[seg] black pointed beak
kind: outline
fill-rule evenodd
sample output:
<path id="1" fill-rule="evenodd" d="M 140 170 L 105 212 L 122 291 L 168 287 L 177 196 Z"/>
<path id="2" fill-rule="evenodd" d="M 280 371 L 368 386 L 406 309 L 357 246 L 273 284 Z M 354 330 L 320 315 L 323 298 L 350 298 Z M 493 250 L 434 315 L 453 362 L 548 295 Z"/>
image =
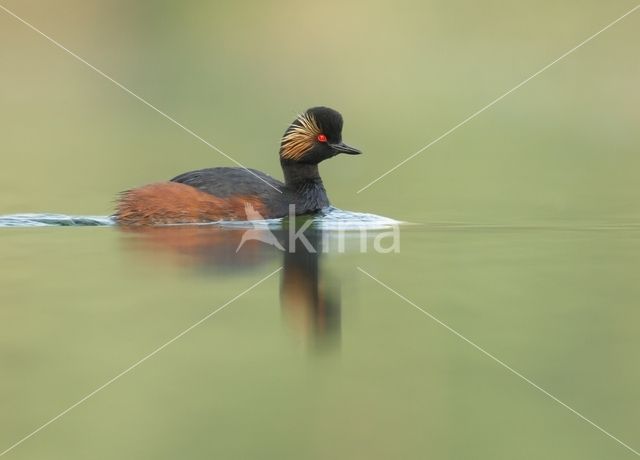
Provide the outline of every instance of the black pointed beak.
<path id="1" fill-rule="evenodd" d="M 337 154 L 342 153 L 353 155 L 357 155 L 362 153 L 360 150 L 340 142 L 341 143 L 335 144 L 331 144 L 331 146 Z"/>

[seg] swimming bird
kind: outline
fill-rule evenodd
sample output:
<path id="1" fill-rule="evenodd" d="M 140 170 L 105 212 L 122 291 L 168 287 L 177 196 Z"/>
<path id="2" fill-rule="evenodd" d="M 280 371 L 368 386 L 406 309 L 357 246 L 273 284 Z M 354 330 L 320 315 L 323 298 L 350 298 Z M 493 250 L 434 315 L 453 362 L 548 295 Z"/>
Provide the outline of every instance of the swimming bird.
<path id="1" fill-rule="evenodd" d="M 362 152 L 342 142 L 343 119 L 340 113 L 328 107 L 313 107 L 298 116 L 287 128 L 281 140 L 279 155 L 284 177 L 284 183 L 258 170 L 235 167 L 221 167 L 202 169 L 181 174 L 166 182 L 154 183 L 122 192 L 117 202 L 114 218 L 120 225 L 149 225 L 214 222 L 224 220 L 251 220 L 245 211 L 250 208 L 265 219 L 283 217 L 289 215 L 289 206 L 293 205 L 296 215 L 311 214 L 317 212 L 330 205 L 318 168 L 318 163 L 342 153 L 354 155 Z"/>

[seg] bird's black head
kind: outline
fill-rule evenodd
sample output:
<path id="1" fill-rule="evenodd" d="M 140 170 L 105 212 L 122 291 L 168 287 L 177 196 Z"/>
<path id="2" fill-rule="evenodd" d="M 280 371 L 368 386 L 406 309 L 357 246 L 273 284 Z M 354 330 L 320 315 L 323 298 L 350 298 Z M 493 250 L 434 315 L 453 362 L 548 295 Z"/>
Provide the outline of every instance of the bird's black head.
<path id="1" fill-rule="evenodd" d="M 361 154 L 359 150 L 342 143 L 342 136 L 343 119 L 340 113 L 327 107 L 315 107 L 309 109 L 295 119 L 286 131 L 281 142 L 280 153 L 281 162 L 293 162 L 315 164 L 341 153 L 352 154 Z"/>

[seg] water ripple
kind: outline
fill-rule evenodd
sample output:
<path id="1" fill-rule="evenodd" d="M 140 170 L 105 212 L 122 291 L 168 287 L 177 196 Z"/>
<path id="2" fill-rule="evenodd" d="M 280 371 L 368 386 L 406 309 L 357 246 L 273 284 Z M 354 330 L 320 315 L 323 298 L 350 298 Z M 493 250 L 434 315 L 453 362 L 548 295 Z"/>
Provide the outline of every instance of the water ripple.
<path id="1" fill-rule="evenodd" d="M 77 226 L 111 226 L 115 225 L 114 219 L 108 216 L 80 216 L 46 213 L 27 213 L 25 214 L 0 215 L 0 227 L 54 227 Z M 346 211 L 331 207 L 324 210 L 312 218 L 312 227 L 330 230 L 371 228 L 387 228 L 401 223 L 392 219 L 372 214 Z M 190 224 L 194 225 L 208 225 L 230 227 L 245 227 L 250 228 L 258 226 L 271 227 L 281 227 L 284 219 L 280 218 L 260 221 L 224 221 L 201 224 Z"/>
<path id="2" fill-rule="evenodd" d="M 34 213 L 28 213 L 26 214 L 17 214 L 0 216 L 0 227 L 34 227 L 67 226 L 107 226 L 114 225 L 113 219 L 107 216 L 75 216 L 59 214 L 43 213 L 36 214 Z"/>

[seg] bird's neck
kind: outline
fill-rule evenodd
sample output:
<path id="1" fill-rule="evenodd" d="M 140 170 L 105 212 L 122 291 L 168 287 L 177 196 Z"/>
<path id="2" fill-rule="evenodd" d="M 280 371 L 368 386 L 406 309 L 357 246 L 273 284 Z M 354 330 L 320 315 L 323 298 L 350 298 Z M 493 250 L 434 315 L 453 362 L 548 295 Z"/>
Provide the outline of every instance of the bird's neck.
<path id="1" fill-rule="evenodd" d="M 296 214 L 302 214 L 317 211 L 325 207 L 329 206 L 329 202 L 321 177 L 320 177 L 317 164 L 305 164 L 283 160 L 281 163 L 284 175 L 286 188 L 295 196 L 295 202 L 299 209 L 296 209 Z"/>

